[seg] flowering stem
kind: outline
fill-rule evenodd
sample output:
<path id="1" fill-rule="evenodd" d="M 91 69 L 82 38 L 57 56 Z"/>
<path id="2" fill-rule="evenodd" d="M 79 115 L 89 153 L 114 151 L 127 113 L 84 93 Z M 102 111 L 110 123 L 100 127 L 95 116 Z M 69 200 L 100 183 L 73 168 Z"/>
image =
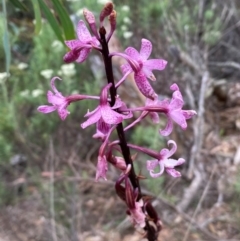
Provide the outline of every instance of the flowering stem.
<path id="1" fill-rule="evenodd" d="M 129 143 L 128 146 L 129 147 L 136 150 L 148 155 L 156 159 L 160 159 L 161 157 L 161 155 L 157 152 L 147 148 L 142 147 L 132 144 Z"/>
<path id="2" fill-rule="evenodd" d="M 71 103 L 74 102 L 86 99 L 93 99 L 98 100 L 101 98 L 98 96 L 93 96 L 85 95 L 75 94 L 73 95 L 67 96 L 66 99 L 68 101 Z"/>
<path id="3" fill-rule="evenodd" d="M 100 35 L 100 40 L 102 47 L 102 54 L 104 62 L 106 75 L 107 77 L 108 83 L 112 83 L 112 85 L 110 89 L 110 93 L 111 99 L 110 104 L 112 107 L 115 103 L 115 100 L 117 93 L 116 87 L 114 81 L 112 63 L 111 56 L 109 55 L 109 51 L 108 44 L 106 38 L 106 31 L 104 27 L 101 27 L 99 31 Z M 120 143 L 119 143 L 121 148 L 124 159 L 126 163 L 126 166 L 131 165 L 131 169 L 129 174 L 129 178 L 134 189 L 138 188 L 138 201 L 142 197 L 141 193 L 141 189 L 139 183 L 139 181 L 135 172 L 132 159 L 131 158 L 130 150 L 127 144 L 126 140 L 122 123 L 121 123 L 117 125 L 117 131 Z"/>

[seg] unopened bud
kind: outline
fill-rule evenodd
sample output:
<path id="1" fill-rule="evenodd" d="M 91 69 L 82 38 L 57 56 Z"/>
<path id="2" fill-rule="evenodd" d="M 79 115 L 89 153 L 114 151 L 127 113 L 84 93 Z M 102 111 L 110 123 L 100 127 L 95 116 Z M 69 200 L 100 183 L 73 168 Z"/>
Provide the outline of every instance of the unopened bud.
<path id="1" fill-rule="evenodd" d="M 85 18 L 85 19 L 88 23 L 90 28 L 91 28 L 92 32 L 96 37 L 98 40 L 99 38 L 99 36 L 97 30 L 95 19 L 94 14 L 90 11 L 88 9 L 84 8 L 83 10 L 83 14 Z"/>
<path id="2" fill-rule="evenodd" d="M 110 15 L 112 13 L 113 9 L 113 5 L 110 1 L 109 3 L 106 3 L 100 14 L 100 23 L 102 26 L 102 23 L 106 17 Z"/>
<path id="3" fill-rule="evenodd" d="M 94 14 L 90 11 L 88 9 L 84 8 L 83 10 L 83 14 L 85 18 L 85 19 L 89 24 L 90 25 L 94 23 L 95 23 L 95 19 Z"/>
<path id="4" fill-rule="evenodd" d="M 117 13 L 114 9 L 109 16 L 109 20 L 111 27 L 111 31 L 114 31 L 116 28 L 116 21 Z"/>

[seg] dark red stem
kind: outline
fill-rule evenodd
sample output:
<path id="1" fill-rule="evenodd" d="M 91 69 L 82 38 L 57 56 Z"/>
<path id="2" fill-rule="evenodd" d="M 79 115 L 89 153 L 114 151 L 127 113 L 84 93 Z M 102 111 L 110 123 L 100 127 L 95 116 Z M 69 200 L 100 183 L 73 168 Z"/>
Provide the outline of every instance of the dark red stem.
<path id="1" fill-rule="evenodd" d="M 106 40 L 106 31 L 104 27 L 101 27 L 99 32 L 100 34 L 100 39 L 102 47 L 102 52 L 105 68 L 106 75 L 107 77 L 108 83 L 112 83 L 112 85 L 110 89 L 110 94 L 111 98 L 110 105 L 113 106 L 115 102 L 115 98 L 117 94 L 117 89 L 116 91 L 113 73 L 112 62 L 111 56 L 109 56 L 109 51 L 108 44 Z M 127 144 L 122 123 L 121 123 L 117 125 L 117 131 L 123 156 L 127 165 L 130 164 L 131 166 L 131 170 L 129 174 L 129 178 L 133 187 L 138 189 L 139 193 L 138 197 L 138 201 L 141 197 L 141 190 L 137 176 L 134 169 L 133 162 L 131 157 L 130 150 Z"/>

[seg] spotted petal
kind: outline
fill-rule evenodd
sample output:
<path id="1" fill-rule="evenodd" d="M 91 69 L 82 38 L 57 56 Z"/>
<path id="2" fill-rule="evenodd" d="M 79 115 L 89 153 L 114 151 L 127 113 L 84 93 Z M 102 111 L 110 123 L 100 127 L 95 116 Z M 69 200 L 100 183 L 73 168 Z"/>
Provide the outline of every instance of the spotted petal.
<path id="1" fill-rule="evenodd" d="M 126 54 L 135 60 L 139 60 L 140 59 L 140 55 L 138 51 L 134 48 L 132 47 L 128 47 L 125 51 Z"/>
<path id="2" fill-rule="evenodd" d="M 121 66 L 121 70 L 124 76 L 127 72 L 132 72 L 132 70 L 131 66 L 127 63 L 122 65 Z"/>
<path id="3" fill-rule="evenodd" d="M 187 124 L 186 120 L 184 116 L 181 112 L 181 110 L 177 110 L 179 111 L 172 111 L 170 112 L 170 116 L 172 119 L 173 120 L 179 125 L 180 125 L 181 128 L 185 130 L 187 128 Z"/>
<path id="4" fill-rule="evenodd" d="M 65 41 L 65 43 L 67 46 L 67 47 L 71 49 L 71 50 L 75 48 L 83 45 L 83 43 L 79 40 L 67 40 L 69 41 Z"/>
<path id="5" fill-rule="evenodd" d="M 150 41 L 146 39 L 142 39 L 141 44 L 140 55 L 142 60 L 147 60 L 149 57 L 152 51 L 152 45 Z"/>
<path id="6" fill-rule="evenodd" d="M 88 56 L 89 52 L 90 54 L 91 49 L 89 48 L 85 48 L 81 50 L 77 59 L 76 58 L 76 62 L 81 63 L 85 61 Z"/>
<path id="7" fill-rule="evenodd" d="M 106 105 L 107 106 L 102 106 L 101 109 L 101 114 L 103 119 L 105 123 L 110 124 L 117 124 L 121 123 L 123 119 L 122 115 L 121 115 L 118 113 L 112 110 L 111 107 Z"/>
<path id="8" fill-rule="evenodd" d="M 153 100 L 154 99 L 155 99 L 157 95 L 150 84 L 149 83 L 144 73 L 140 71 L 140 72 L 135 73 L 134 76 L 135 81 L 137 86 L 138 86 L 138 88 L 143 95 L 148 98 Z"/>
<path id="9" fill-rule="evenodd" d="M 80 54 L 75 51 L 71 51 L 67 52 L 64 56 L 63 59 L 65 63 L 69 63 L 73 62 L 77 60 L 79 56 L 79 55 Z"/>
<path id="10" fill-rule="evenodd" d="M 98 108 L 91 112 L 91 114 L 89 113 L 86 115 L 85 116 L 89 115 L 87 116 L 89 117 L 88 120 L 81 124 L 81 127 L 84 129 L 89 126 L 97 122 L 101 117 L 101 112 L 100 108 Z"/>
<path id="11" fill-rule="evenodd" d="M 85 21 L 80 20 L 78 23 L 77 28 L 77 35 L 79 39 L 80 40 L 85 43 L 88 43 L 86 42 L 91 41 L 92 38 L 90 33 L 84 22 Z"/>
<path id="12" fill-rule="evenodd" d="M 148 60 L 144 62 L 144 66 L 150 70 L 161 70 L 165 69 L 166 65 L 167 65 L 167 61 L 162 59 L 151 59 L 149 60 Z"/>

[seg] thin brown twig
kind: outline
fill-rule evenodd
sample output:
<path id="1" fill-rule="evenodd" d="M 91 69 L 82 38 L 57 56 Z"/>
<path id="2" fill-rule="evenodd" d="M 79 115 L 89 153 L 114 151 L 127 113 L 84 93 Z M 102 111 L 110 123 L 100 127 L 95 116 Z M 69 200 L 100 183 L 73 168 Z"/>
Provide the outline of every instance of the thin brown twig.
<path id="1" fill-rule="evenodd" d="M 204 189 L 200 199 L 196 208 L 193 214 L 192 219 L 193 220 L 195 220 L 195 218 L 200 209 L 202 203 L 207 194 L 208 190 L 214 174 L 215 172 L 216 167 L 215 165 L 212 171 L 209 179 L 205 188 Z M 183 239 L 183 241 L 187 241 L 190 231 L 191 227 L 192 229 L 192 225 L 191 223 L 188 227 Z"/>
<path id="2" fill-rule="evenodd" d="M 50 209 L 51 221 L 52 237 L 53 241 L 58 241 L 56 230 L 55 214 L 54 199 L 54 155 L 53 142 L 51 138 L 50 143 L 50 173 L 51 171 L 49 186 L 50 184 Z"/>

